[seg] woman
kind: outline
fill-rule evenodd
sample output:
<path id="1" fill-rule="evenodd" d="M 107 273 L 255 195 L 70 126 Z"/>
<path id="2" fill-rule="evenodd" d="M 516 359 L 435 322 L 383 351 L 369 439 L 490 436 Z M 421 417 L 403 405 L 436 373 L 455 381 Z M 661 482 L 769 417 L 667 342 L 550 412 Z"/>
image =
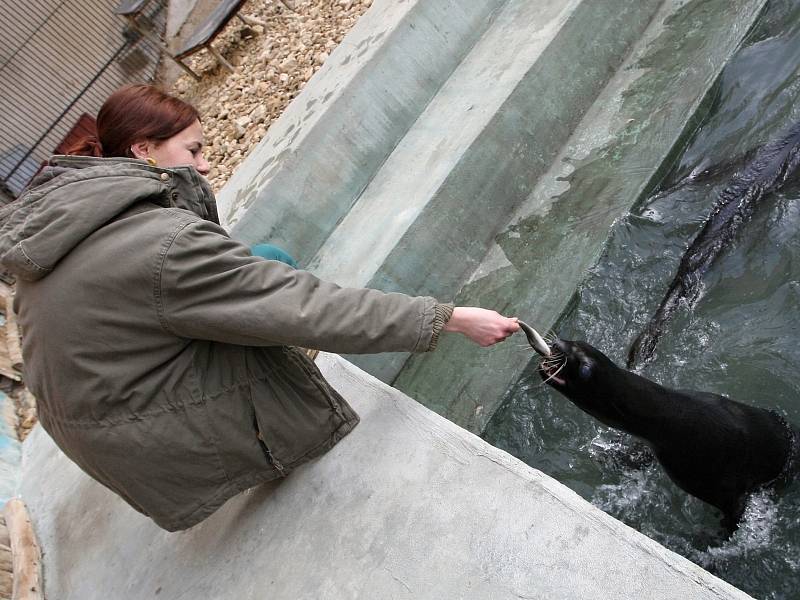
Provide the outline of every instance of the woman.
<path id="1" fill-rule="evenodd" d="M 204 177 L 210 168 L 203 156 L 202 126 L 195 108 L 150 86 L 130 86 L 117 91 L 105 102 L 97 117 L 98 138 L 77 149 L 79 155 L 54 157 L 27 193 L 3 210 L 0 249 L 3 265 L 18 277 L 16 307 L 24 332 L 23 347 L 26 381 L 38 400 L 40 422 L 64 452 L 89 474 L 168 531 L 187 528 L 206 518 L 235 493 L 285 474 L 329 449 L 356 426 L 359 418 L 297 346 L 347 353 L 433 350 L 441 331 L 455 331 L 484 346 L 500 341 L 518 329 L 517 321 L 488 310 L 442 304 L 433 299 L 361 289 L 343 289 L 278 261 L 254 257 L 248 247 L 230 238 L 219 224 L 214 198 Z"/>

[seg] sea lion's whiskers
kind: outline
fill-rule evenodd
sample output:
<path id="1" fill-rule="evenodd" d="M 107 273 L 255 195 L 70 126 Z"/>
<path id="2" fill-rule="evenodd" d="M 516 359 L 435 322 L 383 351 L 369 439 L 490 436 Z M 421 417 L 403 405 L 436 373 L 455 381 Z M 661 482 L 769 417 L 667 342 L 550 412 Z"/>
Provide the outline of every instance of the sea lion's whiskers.
<path id="1" fill-rule="evenodd" d="M 560 362 L 562 358 L 564 358 L 564 354 L 560 352 L 554 352 L 550 356 L 542 358 L 542 362 L 549 363 L 556 363 Z"/>
<path id="2" fill-rule="evenodd" d="M 544 358 L 543 360 L 560 360 L 560 359 L 565 357 L 564 353 L 557 349 L 553 351 L 552 351 L 550 356 Z"/>
<path id="3" fill-rule="evenodd" d="M 542 359 L 541 364 L 548 366 L 558 365 L 562 361 L 563 355 L 559 356 L 553 356 L 546 358 Z"/>
<path id="4" fill-rule="evenodd" d="M 539 368 L 548 376 L 541 384 L 545 384 L 552 379 L 557 376 L 566 365 L 568 361 L 567 357 L 565 353 L 558 350 L 549 356 L 542 359 L 539 364 Z"/>
<path id="5" fill-rule="evenodd" d="M 561 370 L 565 367 L 567 363 L 566 359 L 558 369 L 557 369 L 552 373 L 550 373 L 547 379 L 542 382 L 542 384 L 545 384 L 552 379 L 556 377 Z"/>

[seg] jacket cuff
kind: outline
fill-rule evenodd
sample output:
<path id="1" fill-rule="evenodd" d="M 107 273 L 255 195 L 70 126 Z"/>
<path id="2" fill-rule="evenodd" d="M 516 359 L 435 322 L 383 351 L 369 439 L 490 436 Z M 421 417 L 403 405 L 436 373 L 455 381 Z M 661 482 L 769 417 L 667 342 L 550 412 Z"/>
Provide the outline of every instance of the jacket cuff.
<path id="1" fill-rule="evenodd" d="M 433 331 L 428 349 L 426 351 L 433 351 L 437 346 L 440 334 L 444 326 L 450 319 L 454 310 L 454 304 L 450 303 L 446 304 L 437 303 L 435 306 L 435 313 L 433 327 Z"/>

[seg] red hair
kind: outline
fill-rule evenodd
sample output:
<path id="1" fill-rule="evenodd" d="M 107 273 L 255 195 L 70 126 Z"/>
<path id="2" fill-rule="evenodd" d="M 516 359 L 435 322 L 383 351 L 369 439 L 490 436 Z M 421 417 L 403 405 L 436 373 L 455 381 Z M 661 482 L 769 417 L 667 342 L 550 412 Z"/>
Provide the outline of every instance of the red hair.
<path id="1" fill-rule="evenodd" d="M 101 108 L 97 116 L 97 135 L 86 138 L 67 149 L 66 154 L 105 157 L 133 157 L 131 146 L 141 141 L 150 140 L 159 142 L 170 138 L 191 125 L 200 118 L 197 109 L 183 100 L 170 95 L 153 86 L 140 84 L 124 86 L 110 95 Z"/>

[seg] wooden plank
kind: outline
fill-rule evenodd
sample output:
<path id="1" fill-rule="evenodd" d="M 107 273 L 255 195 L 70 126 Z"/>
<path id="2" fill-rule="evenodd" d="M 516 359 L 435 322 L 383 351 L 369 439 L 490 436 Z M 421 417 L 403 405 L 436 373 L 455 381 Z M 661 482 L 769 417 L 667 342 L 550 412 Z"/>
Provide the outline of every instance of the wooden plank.
<path id="1" fill-rule="evenodd" d="M 148 28 L 140 26 L 136 20 L 134 15 L 125 15 L 125 17 L 133 28 L 162 50 L 163 54 L 172 60 L 188 74 L 196 80 L 200 80 L 200 76 L 190 69 L 183 61 L 171 54 L 165 44 L 163 44 L 159 38 L 151 32 Z"/>
<path id="2" fill-rule="evenodd" d="M 20 374 L 12 368 L 10 368 L 4 365 L 0 365 L 0 375 L 4 376 L 13 381 L 19 382 L 23 380 Z"/>
<path id="3" fill-rule="evenodd" d="M 5 322 L 6 344 L 13 369 L 21 371 L 23 364 L 20 341 L 20 336 L 15 313 L 13 309 L 13 296 L 7 296 L 5 300 Z"/>
<path id="4" fill-rule="evenodd" d="M 234 72 L 235 68 L 209 43 L 206 47 L 207 49 L 214 57 L 218 62 L 220 64 L 230 72 Z"/>
<path id="5" fill-rule="evenodd" d="M 198 26 L 189 39 L 175 55 L 175 59 L 181 59 L 199 50 L 208 45 L 222 30 L 225 26 L 236 14 L 238 10 L 242 7 L 246 0 L 222 0 L 211 14 Z"/>
<path id="6" fill-rule="evenodd" d="M 12 596 L 14 600 L 42 600 L 41 554 L 25 504 L 18 498 L 12 498 L 5 506 L 4 513 L 8 529 L 12 553 L 14 579 Z"/>

